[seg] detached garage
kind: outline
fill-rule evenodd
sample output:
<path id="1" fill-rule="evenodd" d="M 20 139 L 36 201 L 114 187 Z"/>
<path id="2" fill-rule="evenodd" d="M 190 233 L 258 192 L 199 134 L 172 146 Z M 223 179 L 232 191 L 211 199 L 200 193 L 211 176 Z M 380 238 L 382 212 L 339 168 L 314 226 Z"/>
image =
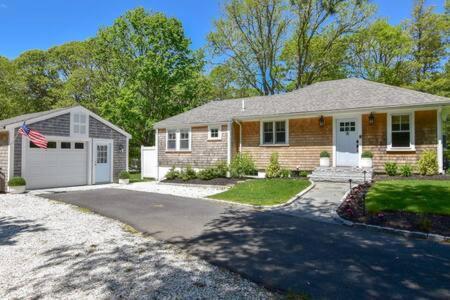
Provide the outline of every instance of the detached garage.
<path id="1" fill-rule="evenodd" d="M 3 183 L 13 176 L 22 176 L 27 182 L 27 189 L 33 189 L 107 183 L 116 181 L 120 172 L 128 169 L 128 147 L 131 136 L 121 129 L 81 106 L 77 106 L 24 115 L 9 119 L 0 121 L 0 181 L 4 178 Z M 42 149 L 33 144 L 29 139 L 18 134 L 18 130 L 24 122 L 28 127 L 39 132 L 45 136 L 48 142 L 47 149 Z M 2 182 L 0 182 L 0 192 L 2 189 Z"/>

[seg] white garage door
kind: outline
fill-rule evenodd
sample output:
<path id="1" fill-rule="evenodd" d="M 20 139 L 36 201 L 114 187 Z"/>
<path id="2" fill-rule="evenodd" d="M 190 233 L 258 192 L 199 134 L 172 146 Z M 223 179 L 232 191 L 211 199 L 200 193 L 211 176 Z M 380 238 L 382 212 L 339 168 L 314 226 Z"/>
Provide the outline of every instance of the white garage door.
<path id="1" fill-rule="evenodd" d="M 81 185 L 87 184 L 88 176 L 88 151 L 87 142 L 59 141 L 49 141 L 47 150 L 37 148 L 31 143 L 27 143 L 25 154 L 24 177 L 27 183 L 27 188 L 32 189 L 40 188 L 57 187 Z"/>

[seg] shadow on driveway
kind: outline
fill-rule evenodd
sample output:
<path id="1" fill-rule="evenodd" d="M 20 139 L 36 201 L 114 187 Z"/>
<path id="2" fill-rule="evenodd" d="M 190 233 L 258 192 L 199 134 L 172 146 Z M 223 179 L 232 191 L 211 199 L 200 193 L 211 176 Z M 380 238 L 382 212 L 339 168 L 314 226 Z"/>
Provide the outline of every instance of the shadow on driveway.
<path id="1" fill-rule="evenodd" d="M 118 219 L 154 236 L 172 243 L 215 264 L 232 270 L 271 289 L 309 294 L 314 298 L 335 298 L 368 299 L 385 297 L 403 299 L 430 298 L 450 298 L 450 245 L 421 240 L 409 239 L 363 229 L 352 228 L 268 212 L 262 212 L 210 201 L 165 195 L 113 189 L 50 195 L 45 197 L 87 207 L 101 214 Z"/>

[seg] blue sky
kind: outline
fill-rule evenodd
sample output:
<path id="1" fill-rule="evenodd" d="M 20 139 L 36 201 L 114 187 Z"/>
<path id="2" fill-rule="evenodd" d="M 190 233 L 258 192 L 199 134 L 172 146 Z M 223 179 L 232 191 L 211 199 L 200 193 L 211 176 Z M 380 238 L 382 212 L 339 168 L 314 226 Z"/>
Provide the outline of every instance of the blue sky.
<path id="1" fill-rule="evenodd" d="M 74 1 L 56 0 L 0 0 L 0 55 L 10 58 L 14 58 L 24 51 L 32 49 L 46 49 L 69 41 L 86 39 L 94 36 L 99 28 L 112 24 L 113 20 L 128 10 L 140 6 L 152 11 L 163 12 L 168 15 L 179 18 L 182 22 L 187 35 L 192 41 L 192 45 L 195 49 L 204 46 L 207 33 L 211 30 L 213 22 L 220 14 L 221 8 L 220 0 L 108 0 L 78 0 Z M 410 16 L 413 0 L 372 0 L 379 8 L 378 15 L 387 17 L 391 23 L 397 24 L 403 19 Z M 444 0 L 428 0 L 428 4 L 435 5 L 439 12 L 443 10 Z"/>

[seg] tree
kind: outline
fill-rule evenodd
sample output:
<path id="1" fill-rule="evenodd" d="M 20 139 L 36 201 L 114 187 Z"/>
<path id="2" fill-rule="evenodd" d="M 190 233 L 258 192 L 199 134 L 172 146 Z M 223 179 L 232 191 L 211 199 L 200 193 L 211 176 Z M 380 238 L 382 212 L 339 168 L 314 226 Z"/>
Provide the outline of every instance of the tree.
<path id="1" fill-rule="evenodd" d="M 15 66 L 17 69 L 17 82 L 20 82 L 24 89 L 20 99 L 19 100 L 24 112 L 30 112 L 48 110 L 52 108 L 61 98 L 60 90 L 62 82 L 57 71 L 53 66 L 48 52 L 40 50 L 31 50 L 26 52 L 25 52 L 14 61 Z"/>
<path id="2" fill-rule="evenodd" d="M 411 21 L 407 22 L 408 29 L 413 41 L 413 46 L 412 55 L 417 65 L 415 75 L 417 81 L 429 78 L 441 69 L 443 59 L 446 54 L 445 38 L 448 37 L 448 20 L 442 15 L 433 12 L 433 7 L 425 7 L 425 0 L 415 0 L 413 11 L 413 17 Z"/>
<path id="3" fill-rule="evenodd" d="M 258 93 L 256 90 L 249 86 L 246 86 L 245 82 L 240 82 L 239 77 L 227 63 L 225 63 L 212 69 L 209 75 L 209 79 L 211 83 L 212 88 L 210 98 L 215 100 L 218 99 L 224 99 L 239 98 L 253 96 L 257 95 Z"/>
<path id="4" fill-rule="evenodd" d="M 288 80 L 293 81 L 293 88 L 299 88 L 310 84 L 317 80 L 328 79 L 338 78 L 343 76 L 342 69 L 335 68 L 343 63 L 345 44 L 343 37 L 360 29 L 366 22 L 369 17 L 373 14 L 375 7 L 369 4 L 364 0 L 290 0 L 290 10 L 295 20 L 294 33 L 287 44 L 285 48 L 283 57 L 287 64 L 288 74 Z"/>
<path id="5" fill-rule="evenodd" d="M 116 20 L 112 26 L 100 30 L 95 40 L 95 58 L 99 71 L 99 86 L 97 92 L 102 98 L 99 107 L 101 115 L 122 127 L 133 135 L 132 146 L 139 146 L 143 144 L 150 144 L 154 141 L 153 126 L 155 122 L 189 109 L 199 104 L 204 97 L 203 93 L 208 87 L 208 82 L 201 73 L 203 65 L 203 57 L 201 53 L 195 53 L 189 49 L 190 42 L 185 36 L 181 23 L 176 19 L 167 17 L 160 13 L 150 14 L 143 9 L 139 8 L 130 11 Z"/>
<path id="6" fill-rule="evenodd" d="M 392 26 L 388 24 L 386 20 L 381 19 L 375 22 L 367 28 L 361 30 L 353 35 L 349 39 L 349 47 L 347 59 L 349 73 L 355 76 L 384 83 L 396 85 L 400 85 L 411 81 L 412 66 L 408 59 L 411 52 L 412 41 L 406 32 L 399 26 Z"/>
<path id="7" fill-rule="evenodd" d="M 224 17 L 215 22 L 215 30 L 208 35 L 209 46 L 214 55 L 226 60 L 228 65 L 238 77 L 238 81 L 255 89 L 261 95 L 273 94 L 283 89 L 282 76 L 282 67 L 280 59 L 281 50 L 283 46 L 287 30 L 287 21 L 283 13 L 283 0 L 231 0 L 225 7 Z"/>
<path id="8" fill-rule="evenodd" d="M 0 120 L 5 119 L 11 117 L 15 115 L 19 115 L 23 111 L 21 106 L 19 105 L 18 101 L 23 92 L 23 87 L 20 81 L 17 80 L 17 71 L 13 62 L 10 61 L 6 58 L 0 56 Z"/>

